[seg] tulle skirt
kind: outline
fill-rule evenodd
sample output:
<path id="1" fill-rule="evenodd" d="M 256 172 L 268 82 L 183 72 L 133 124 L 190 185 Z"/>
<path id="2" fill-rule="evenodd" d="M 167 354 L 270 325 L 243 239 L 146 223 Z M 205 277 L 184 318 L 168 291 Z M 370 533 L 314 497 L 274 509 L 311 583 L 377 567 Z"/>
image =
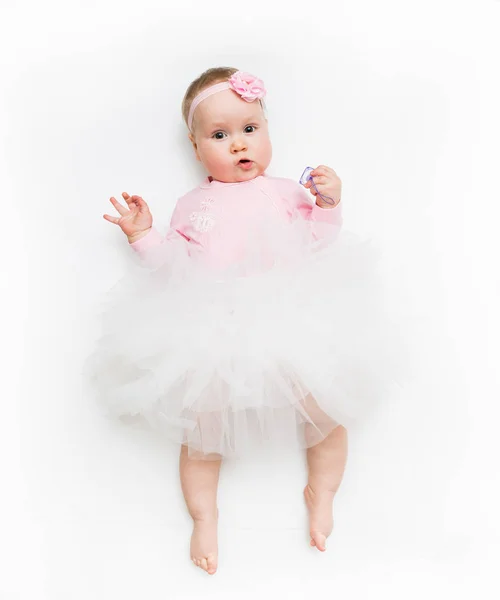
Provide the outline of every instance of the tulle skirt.
<path id="1" fill-rule="evenodd" d="M 304 449 L 320 442 L 339 424 L 348 428 L 366 420 L 385 398 L 408 379 L 410 358 L 405 331 L 409 309 L 388 293 L 387 276 L 378 271 L 379 255 L 373 243 L 342 229 L 330 240 L 313 241 L 310 223 L 299 220 L 268 232 L 262 231 L 248 239 L 246 254 L 223 266 L 213 267 L 204 252 L 195 252 L 185 243 L 164 244 L 152 252 L 154 268 L 134 257 L 125 276 L 107 293 L 97 314 L 103 332 L 84 367 L 85 379 L 107 412 L 125 420 L 138 420 L 177 443 L 187 445 L 190 456 L 203 459 L 242 455 L 254 444 Z"/>

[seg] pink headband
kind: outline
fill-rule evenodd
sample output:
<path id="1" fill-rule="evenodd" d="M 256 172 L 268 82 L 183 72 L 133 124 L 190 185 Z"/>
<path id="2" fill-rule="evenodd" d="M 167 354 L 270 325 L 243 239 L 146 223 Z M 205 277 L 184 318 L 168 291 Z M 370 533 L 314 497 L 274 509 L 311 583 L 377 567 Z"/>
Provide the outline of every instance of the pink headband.
<path id="1" fill-rule="evenodd" d="M 248 73 L 240 71 L 236 71 L 227 81 L 216 84 L 207 88 L 198 94 L 194 99 L 191 105 L 188 117 L 188 127 L 191 132 L 194 113 L 198 105 L 209 96 L 216 93 L 227 89 L 231 89 L 240 95 L 242 99 L 248 102 L 263 98 L 266 94 L 266 90 L 263 81 Z"/>

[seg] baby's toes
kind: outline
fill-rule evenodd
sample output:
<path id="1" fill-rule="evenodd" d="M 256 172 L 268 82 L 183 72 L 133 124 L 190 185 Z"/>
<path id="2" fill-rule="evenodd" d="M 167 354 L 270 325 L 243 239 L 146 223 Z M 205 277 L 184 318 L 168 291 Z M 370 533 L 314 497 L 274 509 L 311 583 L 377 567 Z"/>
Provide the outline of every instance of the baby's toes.
<path id="1" fill-rule="evenodd" d="M 216 572 L 217 568 L 217 556 L 213 554 L 209 554 L 207 558 L 207 571 L 209 574 L 213 574 Z"/>
<path id="2" fill-rule="evenodd" d="M 320 551 L 324 552 L 326 549 L 326 536 L 323 534 L 319 532 L 311 532 L 311 546 L 316 546 Z"/>
<path id="3" fill-rule="evenodd" d="M 200 558 L 192 557 L 192 561 L 195 566 L 199 567 L 204 570 L 209 574 L 214 574 L 217 569 L 217 559 L 216 555 L 210 554 L 206 557 Z"/>

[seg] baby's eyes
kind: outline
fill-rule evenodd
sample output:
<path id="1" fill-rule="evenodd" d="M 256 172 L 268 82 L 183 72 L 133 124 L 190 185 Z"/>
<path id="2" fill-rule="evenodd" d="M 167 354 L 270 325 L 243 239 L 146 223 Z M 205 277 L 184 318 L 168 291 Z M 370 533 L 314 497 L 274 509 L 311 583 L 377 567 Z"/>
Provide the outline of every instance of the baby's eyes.
<path id="1" fill-rule="evenodd" d="M 221 131 L 220 131 L 213 133 L 212 137 L 218 140 L 224 139 L 225 133 Z M 247 133 L 253 133 L 257 128 L 258 127 L 251 125 L 253 126 L 247 126 L 244 128 L 244 132 Z"/>

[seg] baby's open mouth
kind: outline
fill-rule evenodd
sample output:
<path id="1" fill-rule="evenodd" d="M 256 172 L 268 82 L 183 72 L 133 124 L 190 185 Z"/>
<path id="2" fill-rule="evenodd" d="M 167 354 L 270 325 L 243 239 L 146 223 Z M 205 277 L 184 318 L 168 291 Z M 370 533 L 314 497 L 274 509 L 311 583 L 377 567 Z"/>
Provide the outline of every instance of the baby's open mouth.
<path id="1" fill-rule="evenodd" d="M 254 162 L 249 159 L 242 159 L 238 162 L 238 166 L 240 166 L 247 169 L 252 167 L 253 163 Z"/>

